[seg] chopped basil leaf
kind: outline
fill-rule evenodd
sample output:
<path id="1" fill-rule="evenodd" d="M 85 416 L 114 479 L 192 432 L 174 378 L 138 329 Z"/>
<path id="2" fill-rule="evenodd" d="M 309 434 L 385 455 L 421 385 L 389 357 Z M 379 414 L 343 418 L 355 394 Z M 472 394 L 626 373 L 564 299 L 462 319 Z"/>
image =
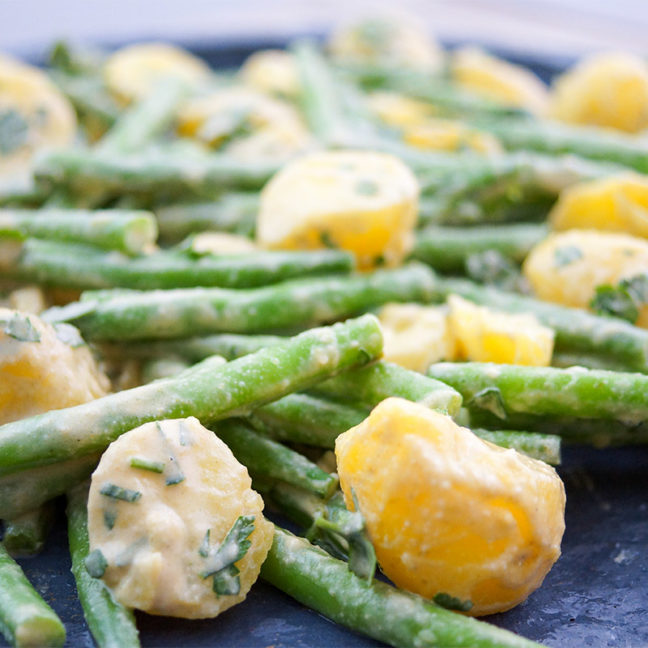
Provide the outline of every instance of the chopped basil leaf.
<path id="1" fill-rule="evenodd" d="M 141 492 L 121 487 L 107 481 L 100 489 L 101 494 L 111 498 L 131 503 L 137 502 L 141 497 Z"/>
<path id="2" fill-rule="evenodd" d="M 89 553 L 84 562 L 87 572 L 94 578 L 99 578 L 103 576 L 108 565 L 107 561 L 100 549 L 96 549 Z"/>
<path id="3" fill-rule="evenodd" d="M 73 348 L 77 348 L 85 345 L 86 344 L 77 328 L 69 324 L 63 323 L 58 323 L 54 325 L 55 332 L 58 339 L 67 345 Z"/>
<path id="4" fill-rule="evenodd" d="M 28 123 L 23 116 L 13 109 L 0 111 L 0 155 L 8 155 L 27 143 L 29 127 Z"/>
<path id="5" fill-rule="evenodd" d="M 500 391 L 497 387 L 487 387 L 474 395 L 467 404 L 467 408 L 476 408 L 486 410 L 490 412 L 501 419 L 506 419 L 507 415 Z"/>
<path id="6" fill-rule="evenodd" d="M 446 609 L 467 612 L 473 607 L 472 601 L 468 600 L 464 601 L 448 594 L 444 592 L 440 592 L 433 597 L 433 601 L 438 605 Z"/>
<path id="7" fill-rule="evenodd" d="M 213 589 L 217 595 L 229 595 L 238 593 L 240 589 L 239 571 L 235 565 L 247 552 L 251 545 L 251 541 L 247 539 L 254 529 L 254 516 L 240 516 L 236 521 L 220 545 L 209 549 L 209 537 L 207 533 L 199 550 L 200 555 L 204 557 L 206 562 L 205 568 L 201 575 L 203 579 L 214 576 Z"/>
<path id="8" fill-rule="evenodd" d="M 160 474 L 164 471 L 165 467 L 165 463 L 146 459 L 141 457 L 132 457 L 130 461 L 130 465 L 131 467 L 149 471 Z"/>
<path id="9" fill-rule="evenodd" d="M 41 338 L 40 334 L 34 326 L 33 326 L 29 317 L 15 313 L 9 320 L 4 323 L 4 333 L 17 340 L 24 342 L 40 342 Z"/>
<path id="10" fill-rule="evenodd" d="M 565 246 L 563 247 L 559 247 L 554 250 L 554 259 L 555 267 L 562 268 L 583 257 L 583 253 L 580 248 L 573 246 Z"/>

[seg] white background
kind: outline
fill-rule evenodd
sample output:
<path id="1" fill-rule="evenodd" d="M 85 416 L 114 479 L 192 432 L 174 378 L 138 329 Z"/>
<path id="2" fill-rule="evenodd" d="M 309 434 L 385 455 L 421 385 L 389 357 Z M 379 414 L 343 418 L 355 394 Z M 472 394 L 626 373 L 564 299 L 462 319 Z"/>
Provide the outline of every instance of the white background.
<path id="1" fill-rule="evenodd" d="M 597 49 L 628 49 L 648 55 L 648 0 L 400 0 L 396 3 L 382 0 L 0 0 L 0 49 L 28 53 L 36 53 L 56 38 L 65 37 L 108 43 L 141 38 L 200 39 L 218 40 L 244 36 L 280 36 L 303 32 L 324 32 L 339 20 L 359 14 L 373 14 L 398 7 L 419 16 L 433 33 L 450 40 L 473 40 L 543 53 L 574 54 Z"/>

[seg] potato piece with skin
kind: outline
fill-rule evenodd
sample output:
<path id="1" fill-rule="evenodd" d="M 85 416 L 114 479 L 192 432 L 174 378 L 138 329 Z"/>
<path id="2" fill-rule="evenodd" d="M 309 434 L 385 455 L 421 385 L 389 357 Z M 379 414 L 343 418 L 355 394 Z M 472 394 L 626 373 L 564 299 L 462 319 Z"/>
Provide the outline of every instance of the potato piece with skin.
<path id="1" fill-rule="evenodd" d="M 443 360 L 450 360 L 454 358 L 454 341 L 450 334 L 447 318 L 448 314 L 447 308 L 440 306 L 425 306 L 413 303 L 402 304 L 392 303 L 386 305 L 379 311 L 378 316 L 384 335 L 384 359 L 411 370 L 422 372 L 426 371 L 430 364 Z"/>
<path id="2" fill-rule="evenodd" d="M 293 55 L 283 50 L 261 50 L 250 55 L 246 60 L 240 70 L 240 74 L 244 83 L 264 93 L 292 99 L 298 95 L 300 90 L 299 77 L 295 61 Z"/>
<path id="3" fill-rule="evenodd" d="M 574 307 L 588 308 L 598 285 L 617 285 L 620 280 L 633 277 L 648 272 L 648 241 L 625 234 L 575 229 L 551 235 L 532 249 L 523 265 L 523 273 L 530 283 L 535 294 L 541 299 Z M 648 306 L 641 310 L 639 322 L 648 321 Z"/>
<path id="4" fill-rule="evenodd" d="M 563 190 L 549 215 L 550 225 L 557 230 L 580 229 L 591 229 L 623 232 L 636 236 L 648 238 L 648 177 L 629 172 L 592 181 L 575 184 Z"/>
<path id="5" fill-rule="evenodd" d="M 498 58 L 477 48 L 469 47 L 456 50 L 452 55 L 450 67 L 453 79 L 466 89 L 498 102 L 524 108 L 536 114 L 542 114 L 546 111 L 548 99 L 548 90 L 539 78 L 529 70 Z"/>
<path id="6" fill-rule="evenodd" d="M 0 424 L 52 410 L 80 404 L 105 395 L 109 388 L 109 381 L 98 368 L 88 348 L 83 342 L 77 330 L 69 325 L 59 325 L 55 328 L 34 315 L 13 310 L 0 308 Z"/>
<path id="7" fill-rule="evenodd" d="M 387 16 L 367 19 L 348 25 L 342 26 L 334 31 L 329 41 L 328 47 L 333 57 L 345 61 L 353 61 L 383 64 L 396 67 L 400 66 L 417 68 L 434 72 L 438 71 L 443 65 L 443 52 L 441 48 L 421 26 L 419 22 L 406 16 Z"/>
<path id="8" fill-rule="evenodd" d="M 431 119 L 416 125 L 405 129 L 403 135 L 405 142 L 413 147 L 425 150 L 456 152 L 469 151 L 486 154 L 502 153 L 502 148 L 497 138 L 490 134 L 471 128 L 459 121 L 439 119 Z"/>
<path id="9" fill-rule="evenodd" d="M 632 133 L 638 132 L 648 127 L 648 66 L 642 58 L 633 54 L 612 52 L 596 54 L 585 58 L 554 81 L 549 111 L 551 117 L 566 122 L 612 128 Z"/>
<path id="10" fill-rule="evenodd" d="M 260 495 L 251 489 L 251 481 L 246 468 L 235 459 L 229 448 L 195 418 L 190 418 L 147 423 L 126 433 L 109 446 L 93 474 L 88 503 L 88 528 L 91 551 L 100 564 L 102 556 L 106 565 L 102 578 L 121 604 L 154 614 L 191 618 L 214 617 L 244 599 L 255 581 L 272 542 L 274 526 L 263 517 L 263 501 Z M 250 545 L 241 557 L 233 563 L 239 571 L 240 589 L 238 593 L 215 593 L 217 575 L 205 575 L 219 564 L 218 550 L 241 516 L 253 519 L 253 528 L 248 538 Z M 245 548 L 238 543 L 227 544 L 228 549 Z M 232 563 L 231 558 L 220 563 L 219 569 Z"/>
<path id="11" fill-rule="evenodd" d="M 68 101 L 41 70 L 5 56 L 0 55 L 0 142 L 0 175 L 2 184 L 12 184 L 21 185 L 29 180 L 31 162 L 35 154 L 43 150 L 68 146 L 74 139 L 76 131 L 76 116 L 74 110 Z"/>
<path id="12" fill-rule="evenodd" d="M 410 169 L 399 159 L 388 154 L 369 152 L 341 151 L 315 153 L 300 158 L 287 165 L 272 178 L 262 191 L 257 227 L 257 242 L 264 247 L 278 249 L 318 249 L 329 247 L 344 249 L 356 255 L 358 267 L 365 270 L 380 266 L 394 266 L 400 263 L 411 249 L 418 208 L 418 183 Z"/>
<path id="13" fill-rule="evenodd" d="M 189 87 L 196 87 L 207 82 L 212 74 L 206 63 L 183 49 L 165 43 L 141 43 L 122 48 L 110 56 L 104 66 L 104 78 L 109 89 L 118 99 L 126 103 L 140 99 L 148 95 L 159 81 L 166 78 L 175 78 L 186 83 Z"/>
<path id="14" fill-rule="evenodd" d="M 355 509 L 354 498 L 363 515 L 382 570 L 398 586 L 430 599 L 441 592 L 473 604 L 468 614 L 478 616 L 507 610 L 524 600 L 538 587 L 560 554 L 560 544 L 564 529 L 565 494 L 563 484 L 553 468 L 510 449 L 503 449 L 478 438 L 470 430 L 460 427 L 449 417 L 409 401 L 391 398 L 379 404 L 365 421 L 338 437 L 336 447 L 338 471 L 347 506 Z"/>
<path id="15" fill-rule="evenodd" d="M 456 359 L 483 362 L 494 362 L 504 364 L 515 364 L 533 366 L 549 366 L 551 362 L 555 334 L 553 330 L 543 325 L 532 314 L 513 314 L 496 311 L 483 306 L 476 305 L 456 295 L 450 295 L 448 299 L 449 311 L 448 326 L 455 342 Z"/>

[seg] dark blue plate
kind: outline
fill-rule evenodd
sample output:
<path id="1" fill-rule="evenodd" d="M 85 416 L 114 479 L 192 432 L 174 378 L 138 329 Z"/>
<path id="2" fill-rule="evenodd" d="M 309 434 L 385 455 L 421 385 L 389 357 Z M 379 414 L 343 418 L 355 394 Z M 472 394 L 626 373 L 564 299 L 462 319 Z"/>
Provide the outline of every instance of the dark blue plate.
<path id="1" fill-rule="evenodd" d="M 648 645 L 648 447 L 614 449 L 566 448 L 560 473 L 567 490 L 566 531 L 562 546 L 562 556 L 547 577 L 541 588 L 514 610 L 487 618 L 490 622 L 556 648 L 589 647 L 640 648 Z M 259 580 L 255 585 L 246 601 L 213 620 L 192 621 L 137 615 L 143 647 L 190 648 L 309 648 L 342 647 L 364 648 L 383 645 L 335 624 Z M 56 527 L 44 552 L 36 557 L 19 561 L 29 579 L 62 618 L 68 631 L 67 647 L 77 648 L 94 645 L 82 614 L 70 568 L 65 528 L 62 521 Z M 283 46 L 282 41 L 229 41 L 189 44 L 189 48 L 218 68 L 237 66 L 255 49 Z M 490 48 L 510 59 L 528 66 L 547 80 L 565 65 L 565 59 L 534 58 Z M 0 637 L 0 648 L 7 646 Z"/>

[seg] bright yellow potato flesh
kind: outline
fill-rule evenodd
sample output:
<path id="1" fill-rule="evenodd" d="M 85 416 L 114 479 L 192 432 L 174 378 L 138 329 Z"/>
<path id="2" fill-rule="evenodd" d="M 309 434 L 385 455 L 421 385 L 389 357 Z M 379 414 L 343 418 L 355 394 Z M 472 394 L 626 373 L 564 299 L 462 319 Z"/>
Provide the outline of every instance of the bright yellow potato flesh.
<path id="1" fill-rule="evenodd" d="M 328 47 L 333 57 L 343 60 L 386 64 L 392 66 L 414 67 L 434 71 L 438 70 L 443 63 L 443 52 L 440 47 L 418 23 L 404 16 L 369 19 L 341 27 L 333 32 Z"/>
<path id="2" fill-rule="evenodd" d="M 483 441 L 448 417 L 418 404 L 391 397 L 378 405 L 364 422 L 338 437 L 336 447 L 338 471 L 347 506 L 354 508 L 352 492 L 364 517 L 382 570 L 396 585 L 430 598 L 439 593 L 445 593 L 473 604 L 469 615 L 483 615 L 507 610 L 524 600 L 538 587 L 560 554 L 560 544 L 564 529 L 565 492 L 562 482 L 553 468 L 541 462 Z"/>
<path id="3" fill-rule="evenodd" d="M 42 150 L 68 146 L 74 141 L 77 123 L 75 112 L 68 101 L 41 70 L 0 54 L 0 119 L 12 125 L 3 127 L 4 132 L 10 130 L 14 136 L 10 142 L 4 142 L 0 150 L 0 176 L 2 185 L 21 185 L 29 179 L 31 162 L 34 154 Z"/>
<path id="4" fill-rule="evenodd" d="M 239 131 L 255 131 L 268 127 L 279 126 L 304 131 L 302 120 L 294 107 L 283 101 L 268 96 L 256 90 L 242 86 L 236 86 L 216 90 L 206 95 L 190 99 L 180 110 L 178 116 L 178 130 L 181 135 L 195 137 L 212 145 L 218 145 Z"/>
<path id="5" fill-rule="evenodd" d="M 448 298 L 449 312 L 449 330 L 455 341 L 456 359 L 483 362 L 537 366 L 550 366 L 555 335 L 553 330 L 543 325 L 532 314 L 512 314 L 500 312 L 481 306 L 476 305 L 456 295 L 452 295 Z"/>
<path id="6" fill-rule="evenodd" d="M 401 262 L 411 248 L 418 207 L 418 183 L 410 169 L 396 157 L 382 153 L 342 151 L 316 153 L 299 158 L 286 166 L 274 176 L 261 192 L 261 202 L 257 225 L 257 240 L 263 247 L 283 249 L 314 249 L 334 247 L 355 253 L 359 269 L 368 269 L 379 266 L 394 266 Z"/>
<path id="7" fill-rule="evenodd" d="M 391 91 L 378 91 L 370 94 L 368 98 L 368 106 L 371 111 L 389 126 L 404 127 L 415 126 L 420 124 L 430 117 L 434 115 L 434 109 L 429 103 L 421 101 Z"/>
<path id="8" fill-rule="evenodd" d="M 144 97 L 150 93 L 158 82 L 166 78 L 174 78 L 184 82 L 189 86 L 197 86 L 208 80 L 211 74 L 209 67 L 201 60 L 183 49 L 165 43 L 143 43 L 122 48 L 110 56 L 105 65 L 104 75 L 107 86 L 119 99 L 127 103 Z"/>
<path id="9" fill-rule="evenodd" d="M 260 91 L 268 94 L 291 98 L 296 97 L 299 92 L 299 78 L 297 68 L 292 54 L 283 50 L 262 50 L 254 53 L 247 58 L 240 70 L 240 74 L 244 83 Z"/>
<path id="10" fill-rule="evenodd" d="M 549 215 L 549 221 L 555 230 L 579 229 L 591 229 L 623 232 L 633 235 L 648 238 L 648 177 L 629 172 L 624 174 L 576 184 L 563 190 Z"/>
<path id="11" fill-rule="evenodd" d="M 423 306 L 415 303 L 401 304 L 386 304 L 378 313 L 384 337 L 384 359 L 415 371 L 424 372 L 432 363 L 444 360 L 452 360 L 455 356 L 453 339 L 450 334 L 447 318 L 447 309 L 442 306 Z"/>
<path id="12" fill-rule="evenodd" d="M 98 368 L 87 346 L 74 346 L 64 340 L 65 336 L 35 315 L 0 307 L 0 424 L 52 410 L 80 404 L 105 395 L 110 387 L 108 381 Z"/>
<path id="13" fill-rule="evenodd" d="M 648 66 L 640 57 L 627 53 L 606 53 L 594 55 L 584 59 L 556 80 L 553 88 L 549 113 L 552 117 L 567 122 L 613 128 L 632 133 L 640 131 L 648 127 Z"/>
<path id="14" fill-rule="evenodd" d="M 570 230 L 551 235 L 532 249 L 523 265 L 523 273 L 530 283 L 535 294 L 541 299 L 575 307 L 587 308 L 595 293 L 596 287 L 602 285 L 616 285 L 621 279 L 633 277 L 648 272 L 648 241 L 625 234 L 585 230 Z M 648 309 L 644 307 L 640 315 L 639 322 L 647 321 Z"/>
<path id="15" fill-rule="evenodd" d="M 102 578 L 121 604 L 154 614 L 193 618 L 213 617 L 243 600 L 256 579 L 272 542 L 273 525 L 262 516 L 263 502 L 259 494 L 251 489 L 251 481 L 245 467 L 238 463 L 227 446 L 195 418 L 148 423 L 124 434 L 107 449 L 93 475 L 88 504 L 88 528 L 91 550 L 100 549 L 108 564 Z M 254 516 L 254 529 L 249 538 L 251 546 L 235 565 L 240 571 L 240 593 L 232 595 L 217 595 L 213 590 L 213 577 L 202 578 L 207 559 L 199 553 L 208 529 L 210 547 L 217 547 L 240 516 Z M 130 502 L 112 498 L 100 492 L 107 482 L 140 493 L 138 501 Z M 162 463 L 165 469 L 160 473 L 130 466 L 133 457 Z M 167 485 L 172 457 L 185 478 L 178 483 Z"/>
<path id="16" fill-rule="evenodd" d="M 489 154 L 502 152 L 502 148 L 497 138 L 492 135 L 473 129 L 458 121 L 438 119 L 431 119 L 421 123 L 404 129 L 404 140 L 410 145 L 425 150 L 436 150 L 453 152 L 468 151 Z"/>
<path id="17" fill-rule="evenodd" d="M 453 53 L 451 61 L 451 71 L 453 79 L 462 86 L 489 99 L 511 105 L 525 108 L 537 114 L 542 114 L 546 109 L 548 98 L 548 91 L 539 78 L 530 71 L 520 66 L 505 61 L 476 48 L 461 48 Z"/>

